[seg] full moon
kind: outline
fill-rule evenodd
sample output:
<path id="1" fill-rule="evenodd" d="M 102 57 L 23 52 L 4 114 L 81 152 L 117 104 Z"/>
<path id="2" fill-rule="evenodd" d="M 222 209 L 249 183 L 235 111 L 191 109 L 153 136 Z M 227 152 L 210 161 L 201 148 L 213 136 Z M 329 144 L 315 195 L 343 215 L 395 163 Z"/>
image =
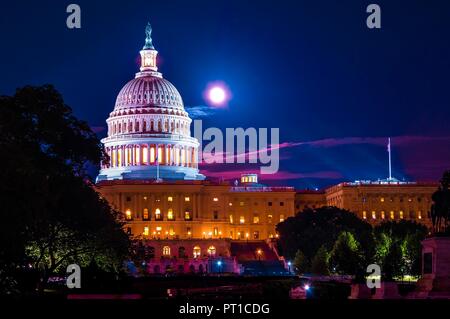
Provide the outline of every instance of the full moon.
<path id="1" fill-rule="evenodd" d="M 209 93 L 209 97 L 212 103 L 217 104 L 223 103 L 224 102 L 226 98 L 226 94 L 224 89 L 219 87 L 214 87 L 210 89 Z"/>

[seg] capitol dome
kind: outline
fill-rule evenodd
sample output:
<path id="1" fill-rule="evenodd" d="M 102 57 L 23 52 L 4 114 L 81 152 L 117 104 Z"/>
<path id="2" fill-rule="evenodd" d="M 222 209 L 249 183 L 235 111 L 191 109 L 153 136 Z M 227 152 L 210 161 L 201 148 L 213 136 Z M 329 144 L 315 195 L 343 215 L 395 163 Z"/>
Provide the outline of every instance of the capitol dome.
<path id="1" fill-rule="evenodd" d="M 153 46 L 151 35 L 151 26 L 147 24 L 145 46 L 140 52 L 141 58 L 140 72 L 136 73 L 135 78 L 125 84 L 118 94 L 114 108 L 107 119 L 108 129 L 108 136 L 101 140 L 110 159 L 107 163 L 103 163 L 97 181 L 118 179 L 193 180 L 201 180 L 205 178 L 198 170 L 198 151 L 199 141 L 191 136 L 190 131 L 191 120 L 184 108 L 181 96 L 173 84 L 166 80 L 158 70 L 156 62 L 157 52 Z"/>
<path id="2" fill-rule="evenodd" d="M 181 96 L 173 84 L 163 78 L 152 76 L 141 76 L 130 81 L 122 88 L 117 97 L 115 106 L 115 110 L 132 108 L 136 107 L 155 106 L 160 107 L 184 109 Z"/>

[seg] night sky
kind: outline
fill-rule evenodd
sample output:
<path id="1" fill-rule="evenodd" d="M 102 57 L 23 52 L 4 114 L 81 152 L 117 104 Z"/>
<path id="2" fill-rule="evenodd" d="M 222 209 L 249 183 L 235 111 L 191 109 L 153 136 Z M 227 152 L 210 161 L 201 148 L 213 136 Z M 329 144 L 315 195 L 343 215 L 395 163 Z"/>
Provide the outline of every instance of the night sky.
<path id="1" fill-rule="evenodd" d="M 113 108 L 118 90 L 138 72 L 139 52 L 144 43 L 146 22 L 150 21 L 153 28 L 153 42 L 159 53 L 159 71 L 180 90 L 186 107 L 201 108 L 207 103 L 202 95 L 209 82 L 224 81 L 234 96 L 226 109 L 207 109 L 203 127 L 279 127 L 281 150 L 280 172 L 274 176 L 261 177 L 264 183 L 279 185 L 290 185 L 302 188 L 324 187 L 341 181 L 386 178 L 388 173 L 386 144 L 388 135 L 392 137 L 393 175 L 399 179 L 425 181 L 438 180 L 444 170 L 450 168 L 450 1 L 321 1 L 245 1 L 241 0 L 187 1 L 162 0 L 158 1 L 1 1 L 0 94 L 13 94 L 16 88 L 26 85 L 54 84 L 79 118 L 86 120 L 101 138 L 106 134 L 106 119 Z M 254 172 L 258 167 L 241 165 L 203 165 L 203 174 L 214 177 L 234 178 L 243 172 Z M 382 12 L 382 29 L 371 30 L 366 27 L 366 6 L 370 3 L 380 4 Z M 81 29 L 70 30 L 66 26 L 66 6 L 74 2 L 81 6 Z"/>

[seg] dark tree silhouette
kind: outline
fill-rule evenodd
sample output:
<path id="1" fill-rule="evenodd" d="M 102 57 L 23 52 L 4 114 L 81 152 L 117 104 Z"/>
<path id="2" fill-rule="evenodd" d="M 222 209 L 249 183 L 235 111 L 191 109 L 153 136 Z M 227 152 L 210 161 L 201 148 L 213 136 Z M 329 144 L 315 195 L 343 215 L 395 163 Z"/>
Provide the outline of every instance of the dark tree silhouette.
<path id="1" fill-rule="evenodd" d="M 99 266 L 117 268 L 128 250 L 128 238 L 122 229 L 122 223 L 117 219 L 117 215 L 95 190 L 85 170 L 88 164 L 98 165 L 105 157 L 99 140 L 86 123 L 75 118 L 70 108 L 64 102 L 61 95 L 50 85 L 38 87 L 28 86 L 17 90 L 14 96 L 0 96 L 0 149 L 2 153 L 0 157 L 0 177 L 2 181 L 0 184 L 2 232 L 0 232 L 0 279 L 9 278 L 13 270 L 26 268 L 41 269 L 41 281 L 44 285 L 51 274 L 63 268 L 67 263 L 76 262 L 82 266 L 94 260 Z"/>
<path id="2" fill-rule="evenodd" d="M 277 231 L 280 235 L 279 240 L 279 247 L 284 257 L 292 260 L 299 249 L 305 255 L 307 259 L 312 260 L 319 248 L 324 245 L 327 250 L 331 251 L 336 240 L 341 232 L 346 231 L 352 233 L 361 245 L 361 249 L 364 253 L 364 260 L 368 262 L 373 254 L 374 245 L 371 225 L 360 219 L 354 214 L 346 210 L 339 209 L 335 207 L 323 207 L 313 210 L 308 209 L 298 213 L 293 217 L 288 218 L 283 222 L 277 225 Z"/>
<path id="3" fill-rule="evenodd" d="M 438 234 L 450 235 L 450 175 L 450 170 L 444 173 L 442 178 L 438 189 L 432 196 L 433 203 L 431 207 L 431 214 L 433 226 L 433 233 Z"/>

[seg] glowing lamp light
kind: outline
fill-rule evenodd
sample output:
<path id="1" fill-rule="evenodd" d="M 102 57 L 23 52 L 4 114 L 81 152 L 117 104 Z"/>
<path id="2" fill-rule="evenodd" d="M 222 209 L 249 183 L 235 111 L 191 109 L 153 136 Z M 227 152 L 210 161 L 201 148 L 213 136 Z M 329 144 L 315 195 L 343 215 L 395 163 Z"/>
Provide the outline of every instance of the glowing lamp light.
<path id="1" fill-rule="evenodd" d="M 220 266 L 222 265 L 222 261 L 218 260 L 220 261 L 217 261 L 217 265 Z"/>
<path id="2" fill-rule="evenodd" d="M 310 288 L 310 287 L 307 283 L 304 287 L 304 288 L 307 292 Z"/>

